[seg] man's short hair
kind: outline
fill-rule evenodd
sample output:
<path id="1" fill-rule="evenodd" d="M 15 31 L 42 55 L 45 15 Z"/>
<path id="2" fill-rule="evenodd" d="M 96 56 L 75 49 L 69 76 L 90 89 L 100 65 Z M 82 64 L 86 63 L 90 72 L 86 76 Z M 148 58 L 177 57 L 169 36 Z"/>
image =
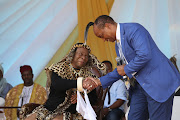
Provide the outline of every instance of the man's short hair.
<path id="1" fill-rule="evenodd" d="M 115 24 L 113 23 L 115 23 L 112 17 L 111 17 L 107 15 L 102 15 L 100 16 L 96 19 L 94 23 L 99 27 L 97 28 L 104 28 L 105 27 L 105 23 Z"/>
<path id="2" fill-rule="evenodd" d="M 101 63 L 109 63 L 112 69 L 112 63 L 110 61 L 106 60 Z"/>

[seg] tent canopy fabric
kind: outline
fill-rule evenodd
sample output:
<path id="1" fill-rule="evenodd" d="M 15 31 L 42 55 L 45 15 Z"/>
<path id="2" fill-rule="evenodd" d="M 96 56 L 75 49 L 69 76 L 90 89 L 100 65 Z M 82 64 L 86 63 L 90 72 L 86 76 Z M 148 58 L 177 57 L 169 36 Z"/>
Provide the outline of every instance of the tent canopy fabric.
<path id="1" fill-rule="evenodd" d="M 127 0 L 98 0 L 94 1 L 90 0 L 52 0 L 48 1 L 40 0 L 0 0 L 0 62 L 4 69 L 4 76 L 10 84 L 14 86 L 23 82 L 19 70 L 21 65 L 30 65 L 33 70 L 35 82 L 45 86 L 46 80 L 46 76 L 44 70 L 45 67 L 60 60 L 69 50 L 74 43 L 80 42 L 84 42 L 84 31 L 88 22 L 93 21 L 100 15 L 105 14 L 110 15 L 117 22 L 137 22 L 143 25 L 151 34 L 160 50 L 169 58 L 176 54 L 178 68 L 180 65 L 180 43 L 180 6 L 179 8 L 180 1 L 160 0 L 161 1 L 153 0 L 133 0 L 135 1 Z M 115 60 L 116 54 L 114 50 L 114 43 L 104 42 L 95 36 L 94 36 L 92 28 L 91 26 L 88 33 L 88 40 L 87 44 L 92 48 L 92 54 L 96 55 L 100 61 L 109 60 L 113 63 L 113 67 L 116 68 L 116 62 Z"/>

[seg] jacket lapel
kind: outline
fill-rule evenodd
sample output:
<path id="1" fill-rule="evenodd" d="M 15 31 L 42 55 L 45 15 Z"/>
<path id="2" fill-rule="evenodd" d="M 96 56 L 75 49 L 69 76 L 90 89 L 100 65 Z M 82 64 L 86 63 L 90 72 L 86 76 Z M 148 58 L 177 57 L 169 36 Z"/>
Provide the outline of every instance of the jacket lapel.
<path id="1" fill-rule="evenodd" d="M 118 57 L 120 57 L 119 52 L 119 50 L 117 49 L 119 49 L 117 45 L 117 42 L 115 42 L 115 48 L 117 56 Z"/>

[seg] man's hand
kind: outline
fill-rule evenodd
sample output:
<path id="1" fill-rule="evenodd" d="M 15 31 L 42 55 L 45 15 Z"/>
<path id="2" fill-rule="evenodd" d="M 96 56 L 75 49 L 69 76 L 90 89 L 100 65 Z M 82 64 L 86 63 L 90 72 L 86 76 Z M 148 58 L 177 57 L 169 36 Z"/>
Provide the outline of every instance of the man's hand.
<path id="1" fill-rule="evenodd" d="M 103 108 L 102 115 L 103 113 L 103 119 L 109 112 L 108 108 Z"/>
<path id="2" fill-rule="evenodd" d="M 83 79 L 83 88 L 84 88 L 91 91 L 92 90 L 99 86 L 100 85 L 101 85 L 100 81 L 101 80 L 90 77 L 87 77 L 84 81 Z"/>
<path id="3" fill-rule="evenodd" d="M 119 75 L 124 76 L 126 74 L 124 70 L 125 64 L 122 65 L 118 66 L 117 65 L 117 70 L 119 74 Z"/>

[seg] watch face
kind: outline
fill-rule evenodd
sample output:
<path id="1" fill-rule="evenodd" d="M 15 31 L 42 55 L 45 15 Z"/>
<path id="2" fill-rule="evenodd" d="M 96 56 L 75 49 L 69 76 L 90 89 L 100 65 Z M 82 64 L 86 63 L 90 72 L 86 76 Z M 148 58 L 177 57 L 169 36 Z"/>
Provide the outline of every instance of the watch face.
<path id="1" fill-rule="evenodd" d="M 109 107 L 108 106 L 108 111 L 112 111 L 113 110 Z"/>

